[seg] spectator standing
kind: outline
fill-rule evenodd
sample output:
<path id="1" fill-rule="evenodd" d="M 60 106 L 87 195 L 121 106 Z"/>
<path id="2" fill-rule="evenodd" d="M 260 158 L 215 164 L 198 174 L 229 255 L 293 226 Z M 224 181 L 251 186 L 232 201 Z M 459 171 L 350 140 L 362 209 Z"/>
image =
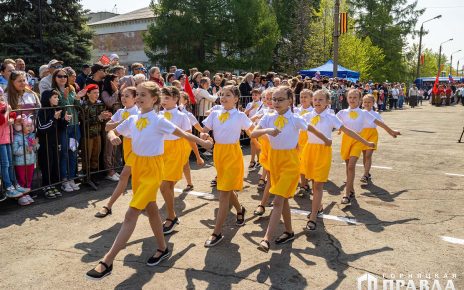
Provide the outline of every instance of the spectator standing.
<path id="1" fill-rule="evenodd" d="M 86 81 L 86 80 L 89 76 L 91 73 L 91 68 L 88 64 L 84 64 L 82 67 L 81 73 L 77 76 L 76 81 L 76 82 L 79 86 L 81 88 L 85 87 Z"/>
<path id="2" fill-rule="evenodd" d="M 49 75 L 41 79 L 39 85 L 39 90 L 41 95 L 45 90 L 50 90 L 52 87 L 52 75 L 55 71 L 55 70 L 63 68 L 63 62 L 55 59 L 53 59 L 48 63 Z"/>
<path id="3" fill-rule="evenodd" d="M 8 84 L 8 81 L 10 77 L 12 71 L 16 70 L 15 69 L 14 65 L 9 63 L 2 63 L 0 69 L 0 88 L 2 88 L 4 92 L 5 91 Z"/>
<path id="4" fill-rule="evenodd" d="M 409 104 L 411 108 L 415 108 L 413 107 L 417 106 L 417 99 L 419 95 L 419 91 L 416 86 L 417 85 L 413 84 L 409 91 Z"/>
<path id="5" fill-rule="evenodd" d="M 149 71 L 149 79 L 150 81 L 154 81 L 160 88 L 164 87 L 164 81 L 159 68 L 155 66 L 156 67 L 152 67 Z"/>

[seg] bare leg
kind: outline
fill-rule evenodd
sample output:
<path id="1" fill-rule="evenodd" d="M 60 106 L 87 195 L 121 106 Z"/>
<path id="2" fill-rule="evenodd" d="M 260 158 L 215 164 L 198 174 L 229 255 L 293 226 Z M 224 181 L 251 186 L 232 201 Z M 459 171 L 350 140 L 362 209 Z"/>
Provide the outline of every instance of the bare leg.
<path id="1" fill-rule="evenodd" d="M 264 190 L 262 199 L 260 204 L 263 206 L 266 206 L 268 202 L 270 196 L 270 192 L 269 192 L 271 185 L 271 181 L 269 176 L 267 179 L 266 185 Z M 268 170 L 267 173 L 269 174 Z"/>
<path id="2" fill-rule="evenodd" d="M 231 203 L 235 209 L 236 209 L 237 213 L 241 213 L 241 204 L 240 204 L 237 196 L 235 192 L 233 190 L 229 196 L 229 207 Z"/>
<path id="3" fill-rule="evenodd" d="M 270 240 L 272 235 L 277 227 L 279 222 L 282 215 L 283 208 L 284 202 L 284 198 L 276 195 L 274 199 L 274 206 L 272 211 L 271 214 L 268 226 L 266 233 L 263 239 L 267 241 L 269 241 Z"/>
<path id="4" fill-rule="evenodd" d="M 313 198 L 312 203 L 311 214 L 309 220 L 314 221 L 316 221 L 317 217 L 317 213 L 321 208 L 322 197 L 323 193 L 323 189 L 324 183 L 322 182 L 313 182 Z"/>
<path id="5" fill-rule="evenodd" d="M 289 205 L 289 201 L 286 197 L 284 200 L 282 214 L 283 219 L 285 227 L 286 232 L 291 233 L 293 232 L 291 220 L 291 213 Z"/>
<path id="6" fill-rule="evenodd" d="M 345 196 L 348 197 L 351 195 L 351 192 L 354 192 L 354 182 L 356 165 L 357 159 L 359 158 L 351 156 L 347 163 L 347 181 L 345 191 Z"/>
<path id="7" fill-rule="evenodd" d="M 253 142 L 249 142 L 251 143 L 251 158 L 250 163 L 253 162 L 255 162 L 256 155 L 257 153 L 257 149 L 254 143 Z"/>
<path id="8" fill-rule="evenodd" d="M 174 208 L 174 187 L 175 183 L 176 182 L 163 180 L 161 184 L 160 189 L 161 192 L 166 205 L 167 217 L 167 219 L 171 219 L 172 220 L 176 218 L 176 214 Z M 170 224 L 166 224 L 166 226 L 170 226 Z"/>
<path id="9" fill-rule="evenodd" d="M 157 202 L 150 202 L 146 208 L 147 215 L 154 235 L 156 239 L 158 245 L 158 249 L 163 250 L 165 250 L 167 246 L 164 238 L 163 229 L 158 207 L 156 203 Z M 155 257 L 157 257 L 161 255 L 161 253 L 157 251 L 155 255 Z"/>
<path id="10" fill-rule="evenodd" d="M 300 174 L 300 187 L 304 187 L 308 186 L 308 182 L 304 174 Z"/>
<path id="11" fill-rule="evenodd" d="M 188 185 L 192 185 L 192 181 L 191 176 L 190 165 L 188 161 L 184 166 L 183 168 L 183 172 L 186 179 Z"/>
<path id="12" fill-rule="evenodd" d="M 126 213 L 124 221 L 118 234 L 110 250 L 104 257 L 102 261 L 111 266 L 117 254 L 123 249 L 124 249 L 135 228 L 138 218 L 141 212 L 141 210 L 129 207 Z M 104 265 L 98 264 L 95 269 L 99 272 L 104 272 Z"/>
<path id="13" fill-rule="evenodd" d="M 121 173 L 119 181 L 110 198 L 110 199 L 106 205 L 110 210 L 116 201 L 124 192 L 126 190 L 130 175 L 131 175 L 131 168 L 128 166 L 124 166 L 124 167 Z M 103 209 L 99 212 L 103 214 L 106 213 L 106 209 Z"/>
<path id="14" fill-rule="evenodd" d="M 229 211 L 229 206 L 230 194 L 234 193 L 230 191 L 219 191 L 219 207 L 217 215 L 216 220 L 215 228 L 213 233 L 217 235 L 221 233 L 222 229 L 222 227 L 226 219 L 227 215 Z M 215 237 L 211 237 L 212 240 Z"/>
<path id="15" fill-rule="evenodd" d="M 369 176 L 369 174 L 372 164 L 372 155 L 373 157 L 374 150 L 368 150 L 364 151 L 363 152 L 364 169 L 364 176 Z M 365 155 L 364 153 L 365 152 Z"/>

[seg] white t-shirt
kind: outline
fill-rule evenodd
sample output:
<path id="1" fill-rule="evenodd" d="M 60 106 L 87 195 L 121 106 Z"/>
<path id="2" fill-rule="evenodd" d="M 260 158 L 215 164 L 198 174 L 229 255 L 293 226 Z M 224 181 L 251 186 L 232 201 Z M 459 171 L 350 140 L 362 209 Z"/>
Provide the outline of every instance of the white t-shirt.
<path id="1" fill-rule="evenodd" d="M 116 110 L 118 111 L 111 117 L 111 121 L 116 122 L 120 122 L 128 118 L 129 116 L 136 115 L 139 113 L 138 107 L 134 105 L 134 106 L 128 109 L 126 108 Z"/>
<path id="2" fill-rule="evenodd" d="M 221 110 L 216 110 L 212 111 L 210 115 L 202 122 L 204 126 L 213 131 L 214 138 L 216 143 L 221 144 L 234 144 L 239 141 L 242 130 L 248 130 L 252 125 L 251 120 L 243 113 L 234 108 L 234 109 L 228 111 L 229 112 L 229 118 L 222 123 L 219 119 L 220 116 L 227 111 L 223 109 Z"/>
<path id="3" fill-rule="evenodd" d="M 195 116 L 184 107 L 183 106 L 179 106 L 179 108 L 181 108 L 182 113 L 186 114 L 189 119 L 190 123 L 192 127 L 199 123 Z"/>
<path id="4" fill-rule="evenodd" d="M 280 133 L 275 137 L 268 135 L 272 149 L 283 150 L 295 149 L 297 145 L 299 137 L 299 130 L 307 130 L 308 125 L 305 120 L 296 114 L 292 113 L 289 108 L 288 111 L 283 115 L 287 120 L 286 125 L 282 128 Z M 280 114 L 275 113 L 273 114 L 265 114 L 258 124 L 262 128 L 276 128 L 275 122 L 279 115 Z"/>
<path id="5" fill-rule="evenodd" d="M 245 109 L 246 111 L 250 109 L 248 117 L 253 117 L 257 112 L 259 107 L 260 107 L 262 103 L 261 101 L 255 102 L 254 101 L 249 103 L 248 103 Z M 254 109 L 251 109 L 252 108 Z"/>
<path id="6" fill-rule="evenodd" d="M 365 110 L 362 111 L 365 111 L 372 115 L 379 121 L 383 122 L 383 121 L 380 114 L 377 112 L 373 110 L 369 111 Z M 374 122 L 371 124 L 366 126 L 365 128 L 377 128 L 377 126 Z"/>
<path id="7" fill-rule="evenodd" d="M 363 128 L 367 128 L 372 125 L 376 118 L 371 114 L 366 111 L 364 111 L 358 108 L 352 109 L 350 108 L 339 111 L 336 116 L 343 122 L 344 126 L 360 134 Z M 350 115 L 351 112 L 355 112 L 354 114 L 355 118 L 351 118 Z"/>
<path id="8" fill-rule="evenodd" d="M 333 129 L 339 130 L 343 123 L 336 116 L 330 113 L 329 109 L 325 109 L 320 115 L 315 110 L 310 113 L 303 116 L 303 118 L 307 123 L 312 125 L 329 139 L 331 139 Z M 313 144 L 325 144 L 324 142 L 311 132 L 308 131 L 308 143 Z M 315 125 L 311 122 L 313 118 L 317 118 L 319 116 L 319 121 Z"/>
<path id="9" fill-rule="evenodd" d="M 132 151 L 139 156 L 158 156 L 164 154 L 164 141 L 167 136 L 175 131 L 177 127 L 172 123 L 168 121 L 163 117 L 158 115 L 153 110 L 144 114 L 133 115 L 116 127 L 116 131 L 120 134 L 127 137 L 132 137 Z M 139 130 L 136 125 L 139 119 L 146 118 L 147 123 L 145 128 Z"/>
<path id="10" fill-rule="evenodd" d="M 191 130 L 192 128 L 190 121 L 187 115 L 180 111 L 177 106 L 175 108 L 168 110 L 163 110 L 158 113 L 162 117 L 166 117 L 164 116 L 168 113 L 172 114 L 170 119 L 166 118 L 167 119 L 182 130 L 185 131 Z M 170 133 L 170 135 L 165 138 L 165 140 L 177 140 L 181 138 Z"/>
<path id="11" fill-rule="evenodd" d="M 307 114 L 313 111 L 315 109 L 311 106 L 307 108 L 303 108 L 301 105 L 300 107 L 296 107 L 294 111 L 296 113 L 300 116 L 306 115 Z"/>

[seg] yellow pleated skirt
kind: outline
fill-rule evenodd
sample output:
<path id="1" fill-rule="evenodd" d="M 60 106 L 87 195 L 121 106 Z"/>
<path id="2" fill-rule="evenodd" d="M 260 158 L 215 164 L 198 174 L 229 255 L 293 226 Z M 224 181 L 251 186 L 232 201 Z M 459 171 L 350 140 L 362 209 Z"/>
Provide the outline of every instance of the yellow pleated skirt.
<path id="1" fill-rule="evenodd" d="M 363 144 L 359 142 L 345 134 L 343 134 L 341 148 L 341 156 L 342 160 L 347 160 L 351 157 L 360 157 L 363 148 Z"/>
<path id="2" fill-rule="evenodd" d="M 365 128 L 360 132 L 360 136 L 367 140 L 367 141 L 375 143 L 375 147 L 373 148 L 368 147 L 364 145 L 362 145 L 363 150 L 377 150 L 378 140 L 378 132 L 376 128 Z"/>
<path id="3" fill-rule="evenodd" d="M 238 142 L 235 144 L 214 144 L 213 157 L 214 165 L 216 169 L 217 173 L 217 190 L 224 191 L 233 191 L 231 190 L 239 191 L 243 189 L 244 165 L 243 156 L 242 151 Z"/>
<path id="4" fill-rule="evenodd" d="M 331 146 L 326 146 L 322 144 L 315 144 L 307 143 L 303 150 L 300 170 L 305 176 L 308 179 L 314 180 L 316 182 L 327 182 L 331 166 L 332 160 L 332 150 Z"/>
<path id="5" fill-rule="evenodd" d="M 132 184 L 133 196 L 129 206 L 141 210 L 145 209 L 149 202 L 156 202 L 157 193 L 162 180 L 163 180 L 164 168 L 163 156 L 139 156 L 132 152 L 129 156 L 128 164 L 129 162 L 131 164 Z"/>
<path id="6" fill-rule="evenodd" d="M 285 198 L 290 198 L 294 196 L 298 183 L 299 179 L 300 169 L 300 165 L 299 157 L 297 149 L 283 150 L 270 149 L 269 154 L 270 172 L 271 184 L 270 193 L 281 196 Z"/>
<path id="7" fill-rule="evenodd" d="M 123 140 L 123 154 L 124 160 L 126 164 L 124 165 L 131 166 L 128 164 L 129 156 L 132 152 L 132 145 L 131 138 L 124 137 Z"/>
<path id="8" fill-rule="evenodd" d="M 164 152 L 163 156 L 164 164 L 164 176 L 163 180 L 176 182 L 182 179 L 183 167 L 186 163 L 188 161 L 188 157 L 186 151 L 186 147 L 185 143 L 188 143 L 185 139 L 181 138 L 176 140 L 164 140 Z"/>
<path id="9" fill-rule="evenodd" d="M 301 131 L 299 132 L 298 147 L 298 151 L 300 155 L 301 158 L 303 151 L 303 150 L 306 145 L 308 141 L 308 138 L 307 131 Z"/>
<path id="10" fill-rule="evenodd" d="M 259 156 L 259 160 L 260 164 L 264 167 L 265 170 L 269 171 L 270 166 L 269 161 L 269 151 L 271 147 L 270 144 L 270 142 L 267 136 L 263 135 L 258 138 L 258 142 L 260 143 L 261 149 Z"/>

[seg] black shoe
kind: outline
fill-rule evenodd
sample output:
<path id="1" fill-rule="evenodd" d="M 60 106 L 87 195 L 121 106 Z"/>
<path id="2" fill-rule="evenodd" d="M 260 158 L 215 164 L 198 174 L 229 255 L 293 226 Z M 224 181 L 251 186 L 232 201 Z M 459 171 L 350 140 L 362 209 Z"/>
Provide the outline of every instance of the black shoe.
<path id="1" fill-rule="evenodd" d="M 237 213 L 236 225 L 239 226 L 241 226 L 245 225 L 245 214 L 246 210 L 242 205 L 241 208 L 241 212 L 239 213 Z M 240 218 L 238 217 L 241 216 Z"/>
<path id="2" fill-rule="evenodd" d="M 166 235 L 172 233 L 176 225 L 177 226 L 179 223 L 179 219 L 176 217 L 174 220 L 168 219 L 163 223 L 163 234 Z M 167 220 L 171 222 L 170 226 L 165 226 Z"/>
<path id="3" fill-rule="evenodd" d="M 307 223 L 306 227 L 304 228 L 308 231 L 312 231 L 316 230 L 317 226 L 316 222 L 311 220 L 310 219 Z"/>
<path id="4" fill-rule="evenodd" d="M 7 197 L 3 192 L 0 192 L 0 202 L 4 201 L 8 198 Z"/>
<path id="5" fill-rule="evenodd" d="M 270 243 L 266 240 L 262 240 L 257 248 L 259 250 L 263 252 L 268 253 L 270 248 Z M 262 244 L 264 243 L 265 245 Z"/>
<path id="6" fill-rule="evenodd" d="M 101 207 L 104 209 L 105 209 L 105 213 L 97 212 L 95 215 L 95 217 L 99 218 L 103 218 L 107 216 L 112 214 L 112 210 L 109 208 L 105 206 Z"/>
<path id="7" fill-rule="evenodd" d="M 213 247 L 220 243 L 223 239 L 225 237 L 221 234 L 216 235 L 216 234 L 213 233 L 212 235 L 214 238 L 213 240 L 209 239 L 205 242 L 204 246 L 207 247 Z"/>
<path id="8" fill-rule="evenodd" d="M 146 266 L 155 266 L 159 264 L 162 261 L 168 258 L 170 255 L 169 249 L 166 247 L 167 248 L 163 251 L 159 249 L 157 249 L 157 252 L 159 252 L 162 254 L 158 257 L 155 257 L 153 256 L 148 259 L 146 264 L 148 265 Z"/>
<path id="9" fill-rule="evenodd" d="M 282 236 L 276 239 L 275 242 L 277 244 L 283 244 L 291 241 L 295 239 L 295 235 L 294 233 L 284 232 Z"/>
<path id="10" fill-rule="evenodd" d="M 108 266 L 107 264 L 102 261 L 100 261 L 99 264 L 102 264 L 105 268 L 106 269 L 102 272 L 99 272 L 94 269 L 91 270 L 86 273 L 86 278 L 91 280 L 95 280 L 97 281 L 102 279 L 107 276 L 111 274 L 113 267 L 113 265 Z"/>

